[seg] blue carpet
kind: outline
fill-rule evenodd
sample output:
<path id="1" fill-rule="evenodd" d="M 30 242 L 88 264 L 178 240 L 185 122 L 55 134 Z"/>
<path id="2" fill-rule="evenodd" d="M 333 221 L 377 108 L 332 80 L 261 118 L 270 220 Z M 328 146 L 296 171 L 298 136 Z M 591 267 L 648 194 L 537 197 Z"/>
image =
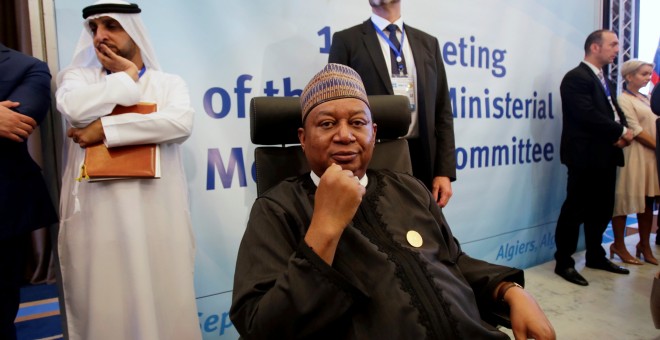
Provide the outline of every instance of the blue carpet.
<path id="1" fill-rule="evenodd" d="M 25 286 L 21 288 L 21 303 L 41 300 L 53 298 L 58 296 L 58 292 L 56 284 L 41 284 L 39 285 L 33 285 Z"/>
<path id="2" fill-rule="evenodd" d="M 16 332 L 18 340 L 31 340 L 47 338 L 52 339 L 61 339 L 62 329 L 60 315 L 49 315 L 55 313 L 59 313 L 59 304 L 57 301 L 39 303 L 39 301 L 57 298 L 58 294 L 57 286 L 53 284 L 44 284 L 40 285 L 35 285 L 25 286 L 21 288 L 21 303 L 37 302 L 31 306 L 24 306 L 19 309 L 17 319 L 34 317 L 32 320 L 28 320 L 16 322 Z"/>
<path id="3" fill-rule="evenodd" d="M 33 340 L 47 338 L 51 338 L 60 335 L 60 336 L 53 339 L 62 339 L 61 322 L 60 316 L 58 315 L 16 323 L 17 340 Z"/>

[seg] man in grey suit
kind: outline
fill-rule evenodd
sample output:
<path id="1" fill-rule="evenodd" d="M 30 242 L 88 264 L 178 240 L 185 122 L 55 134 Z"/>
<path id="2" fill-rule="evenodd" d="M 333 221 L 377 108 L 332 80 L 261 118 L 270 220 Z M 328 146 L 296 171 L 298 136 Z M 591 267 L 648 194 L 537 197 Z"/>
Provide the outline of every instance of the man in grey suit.
<path id="1" fill-rule="evenodd" d="M 624 166 L 624 161 L 622 149 L 632 141 L 632 132 L 626 128 L 627 124 L 623 112 L 616 101 L 616 87 L 603 76 L 602 68 L 611 63 L 618 56 L 619 44 L 616 33 L 606 30 L 597 30 L 588 36 L 584 44 L 585 58 L 580 64 L 565 75 L 560 86 L 563 115 L 563 125 L 560 148 L 560 160 L 568 168 L 567 195 L 557 222 L 555 238 L 557 249 L 555 255 L 556 262 L 555 273 L 566 280 L 575 284 L 586 286 L 588 282 L 575 270 L 572 255 L 576 250 L 579 236 L 579 225 L 584 223 L 586 251 L 586 267 L 622 274 L 628 274 L 628 270 L 609 261 L 602 246 L 602 236 L 613 214 L 616 173 L 617 166 Z"/>
<path id="2" fill-rule="evenodd" d="M 359 73 L 369 95 L 399 94 L 409 96 L 411 103 L 411 124 L 407 135 L 413 168 L 413 175 L 422 181 L 433 194 L 439 206 L 444 207 L 448 202 L 452 194 L 451 181 L 456 180 L 456 167 L 453 119 L 445 70 L 437 38 L 403 23 L 400 0 L 369 0 L 373 13 L 371 18 L 360 24 L 334 34 L 329 58 L 329 62 L 343 64 L 351 67 Z"/>
<path id="3" fill-rule="evenodd" d="M 20 288 L 23 277 L 30 232 L 36 229 L 48 226 L 58 220 L 39 167 L 28 154 L 27 139 L 47 114 L 50 103 L 50 81 L 51 77 L 47 64 L 37 59 L 8 48 L 0 42 L 0 228 L 0 339 L 15 339 L 14 320 L 18 311 Z"/>

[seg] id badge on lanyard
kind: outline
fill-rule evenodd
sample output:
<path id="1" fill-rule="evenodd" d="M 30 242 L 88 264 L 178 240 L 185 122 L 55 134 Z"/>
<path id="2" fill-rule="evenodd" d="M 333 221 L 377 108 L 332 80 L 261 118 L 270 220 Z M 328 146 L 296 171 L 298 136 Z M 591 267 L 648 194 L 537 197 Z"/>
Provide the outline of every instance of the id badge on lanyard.
<path id="1" fill-rule="evenodd" d="M 412 76 L 406 75 L 393 75 L 391 78 L 391 82 L 393 87 L 393 91 L 395 95 L 403 95 L 408 97 L 410 105 L 410 110 L 413 111 L 415 110 L 415 85 Z"/>
<path id="2" fill-rule="evenodd" d="M 606 83 L 603 83 L 601 82 L 604 87 L 605 92 L 610 105 L 613 111 L 614 115 L 614 119 L 616 122 L 620 122 L 620 118 L 619 117 L 618 112 L 613 102 L 613 101 L 609 87 Z"/>
<path id="3" fill-rule="evenodd" d="M 614 113 L 614 119 L 616 122 L 620 122 L 620 119 L 618 115 L 618 112 L 614 104 L 611 96 L 608 96 L 608 100 L 612 109 Z"/>

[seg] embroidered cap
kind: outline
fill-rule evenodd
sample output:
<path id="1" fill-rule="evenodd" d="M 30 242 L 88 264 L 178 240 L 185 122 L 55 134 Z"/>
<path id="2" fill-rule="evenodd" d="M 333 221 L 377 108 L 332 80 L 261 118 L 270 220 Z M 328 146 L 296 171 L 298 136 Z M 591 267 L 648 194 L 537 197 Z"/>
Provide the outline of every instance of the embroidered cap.
<path id="1" fill-rule="evenodd" d="M 302 122 L 304 123 L 309 113 L 312 109 L 320 104 L 325 102 L 343 98 L 355 98 L 361 100 L 369 107 L 369 103 L 363 83 L 359 74 L 350 67 L 340 64 L 329 63 L 319 72 L 312 78 L 304 89 L 300 97 L 302 112 Z"/>

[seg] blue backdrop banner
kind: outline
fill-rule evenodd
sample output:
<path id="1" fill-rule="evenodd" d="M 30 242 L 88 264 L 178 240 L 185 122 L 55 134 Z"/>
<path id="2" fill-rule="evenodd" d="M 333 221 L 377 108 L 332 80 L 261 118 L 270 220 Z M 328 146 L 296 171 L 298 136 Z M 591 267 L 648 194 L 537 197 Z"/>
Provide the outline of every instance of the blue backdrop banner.
<path id="1" fill-rule="evenodd" d="M 559 162 L 559 145 L 562 118 L 559 85 L 564 74 L 583 58 L 583 39 L 600 23 L 600 0 L 474 0 L 452 1 L 415 0 L 402 3 L 405 22 L 438 37 L 447 71 L 454 116 L 458 178 L 453 184 L 454 195 L 444 212 L 456 236 L 470 255 L 489 261 L 523 268 L 550 260 L 554 251 L 554 228 L 565 193 L 566 169 Z M 367 1 L 339 0 L 313 1 L 305 0 L 195 1 L 159 0 L 138 3 L 163 70 L 182 76 L 188 84 L 196 114 L 193 135 L 183 144 L 185 168 L 188 177 L 192 218 L 197 245 L 195 281 L 200 323 L 205 339 L 235 339 L 239 336 L 228 318 L 237 251 L 256 192 L 253 150 L 249 137 L 248 102 L 254 96 L 298 96 L 306 83 L 327 61 L 332 33 L 365 21 L 372 13 Z M 81 9 L 92 2 L 80 0 L 57 0 L 55 4 L 60 69 L 69 64 L 82 27 Z"/>

